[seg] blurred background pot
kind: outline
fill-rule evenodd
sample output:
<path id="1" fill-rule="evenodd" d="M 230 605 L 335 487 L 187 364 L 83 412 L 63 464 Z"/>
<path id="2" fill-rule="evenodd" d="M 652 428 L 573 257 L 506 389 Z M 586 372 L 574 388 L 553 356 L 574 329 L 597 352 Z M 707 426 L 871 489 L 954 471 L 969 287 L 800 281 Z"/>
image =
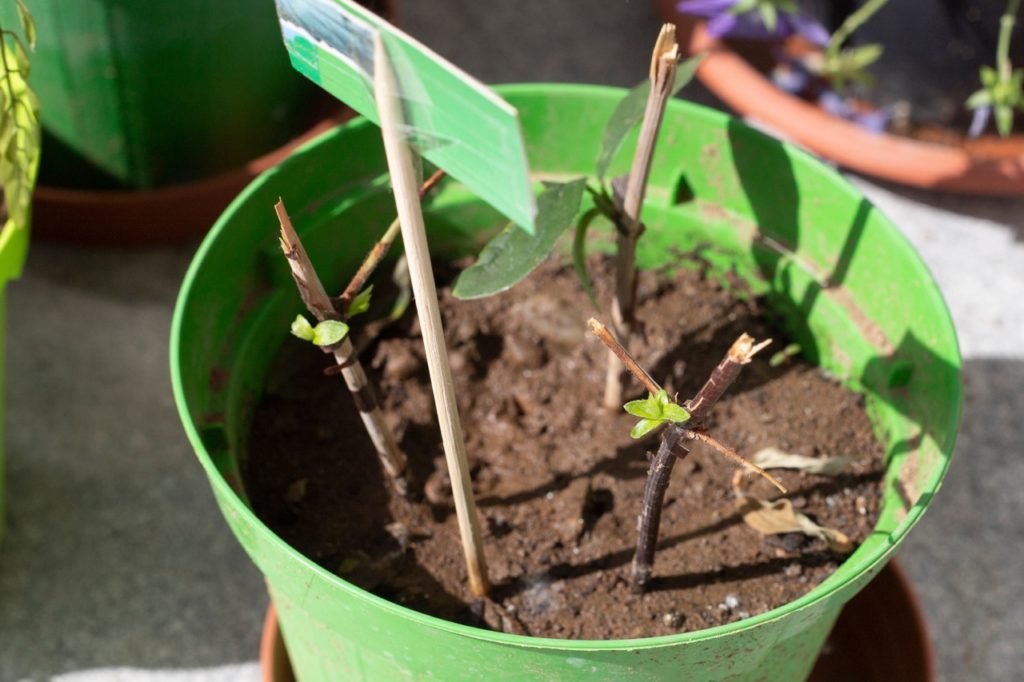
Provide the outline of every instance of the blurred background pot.
<path id="1" fill-rule="evenodd" d="M 273 3 L 240 0 L 26 0 L 36 19 L 38 35 L 32 79 L 43 106 L 43 162 L 35 204 L 36 236 L 89 243 L 135 245 L 175 241 L 202 234 L 235 194 L 252 178 L 287 154 L 293 141 L 339 111 L 312 84 L 293 71 L 283 47 Z M 13 2 L 4 4 L 3 15 L 9 22 L 15 15 Z"/>
<path id="2" fill-rule="evenodd" d="M 892 55 L 886 56 L 871 70 L 878 75 L 877 106 L 890 107 L 906 104 L 921 127 L 914 137 L 871 131 L 777 87 L 767 74 L 774 62 L 771 43 L 748 41 L 720 40 L 706 34 L 703 23 L 676 11 L 677 0 L 655 0 L 660 14 L 680 27 L 681 41 L 692 53 L 707 51 L 708 55 L 697 73 L 702 83 L 723 103 L 745 118 L 845 168 L 885 180 L 927 189 L 993 196 L 1024 196 L 1024 136 L 1017 134 L 1005 140 L 991 134 L 976 140 L 965 139 L 968 119 L 959 96 L 976 86 L 977 63 L 991 63 L 996 45 L 992 37 L 989 52 L 981 53 L 979 45 L 986 43 L 985 35 L 975 35 L 970 43 L 955 43 L 951 23 L 937 15 L 946 4 L 965 5 L 955 11 L 970 14 L 970 3 L 929 0 L 894 2 L 864 27 L 852 43 L 881 42 Z M 818 10 L 826 22 L 835 23 L 836 7 Z M 990 15 L 998 14 L 988 7 L 984 19 L 995 26 Z M 895 37 L 899 35 L 913 36 L 911 43 Z M 953 46 L 939 51 L 936 42 Z M 919 24 L 930 21 L 927 31 Z M 908 28 L 907 21 L 915 21 L 917 25 Z"/>

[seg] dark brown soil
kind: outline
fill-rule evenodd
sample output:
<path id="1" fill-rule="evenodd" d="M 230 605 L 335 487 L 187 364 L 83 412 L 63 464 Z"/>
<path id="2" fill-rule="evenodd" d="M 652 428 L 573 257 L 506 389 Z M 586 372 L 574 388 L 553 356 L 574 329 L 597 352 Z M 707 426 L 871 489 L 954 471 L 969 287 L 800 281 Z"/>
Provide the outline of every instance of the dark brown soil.
<path id="1" fill-rule="evenodd" d="M 606 358 L 604 346 L 584 333 L 586 319 L 594 312 L 571 271 L 550 261 L 508 293 L 475 302 L 457 302 L 442 290 L 442 309 L 494 589 L 491 601 L 472 603 L 467 597 L 465 571 L 419 335 L 395 330 L 365 353 L 424 498 L 413 503 L 396 495 L 386 480 L 340 378 L 322 375 L 330 359 L 296 339 L 284 345 L 255 416 L 245 470 L 247 490 L 257 514 L 286 541 L 326 568 L 395 602 L 451 620 L 538 636 L 599 639 L 650 636 L 706 628 L 767 611 L 803 595 L 830 574 L 842 560 L 820 540 L 798 535 L 763 536 L 743 523 L 730 485 L 736 466 L 700 444 L 675 468 L 667 494 L 651 590 L 640 597 L 631 592 L 628 579 L 647 464 L 645 452 L 657 448 L 657 436 L 634 442 L 628 434 L 635 419 L 623 413 L 609 415 L 600 408 Z M 747 456 L 768 445 L 805 455 L 861 456 L 849 473 L 834 477 L 778 472 L 796 508 L 859 543 L 867 537 L 877 518 L 882 452 L 863 409 L 863 400 L 817 369 L 796 360 L 772 369 L 766 359 L 787 343 L 782 333 L 748 306 L 691 270 L 674 275 L 643 273 L 639 284 L 640 318 L 646 322 L 646 338 L 634 341 L 634 354 L 656 379 L 682 399 L 693 395 L 740 332 L 777 339 L 745 372 L 713 412 L 711 433 Z M 750 491 L 766 499 L 778 495 L 768 483 L 757 479 Z M 642 397 L 642 389 L 631 382 L 629 398 Z"/>

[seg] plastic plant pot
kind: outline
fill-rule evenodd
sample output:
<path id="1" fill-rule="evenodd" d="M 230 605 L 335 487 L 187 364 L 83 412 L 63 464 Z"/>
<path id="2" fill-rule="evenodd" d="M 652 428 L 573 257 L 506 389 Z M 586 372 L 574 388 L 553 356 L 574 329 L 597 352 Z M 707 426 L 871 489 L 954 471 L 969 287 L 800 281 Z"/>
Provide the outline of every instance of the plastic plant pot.
<path id="1" fill-rule="evenodd" d="M 934 682 L 934 655 L 920 604 L 896 561 L 890 561 L 872 582 L 846 605 L 829 636 L 825 649 L 813 668 L 807 682 Z M 261 678 L 263 682 L 295 682 L 295 678 L 279 628 L 274 606 L 270 604 L 265 618 L 260 647 Z"/>
<path id="2" fill-rule="evenodd" d="M 25 259 L 29 240 L 29 230 L 27 226 L 16 226 L 10 221 L 0 228 L 0 541 L 3 537 L 5 525 L 4 460 L 3 446 L 4 422 L 4 362 L 6 325 L 6 288 L 8 282 L 20 276 Z"/>
<path id="3" fill-rule="evenodd" d="M 378 128 L 362 121 L 352 122 L 313 141 L 250 185 L 223 214 L 199 249 L 184 281 L 172 325 L 170 370 L 181 418 L 227 521 L 267 581 L 297 678 L 305 682 L 345 679 L 611 679 L 800 680 L 807 676 L 842 606 L 881 569 L 933 499 L 951 459 L 961 411 L 960 359 L 953 325 L 937 287 L 915 252 L 887 219 L 839 175 L 805 153 L 766 136 L 719 112 L 673 100 L 667 110 L 643 215 L 647 230 L 637 253 L 641 268 L 676 262 L 677 254 L 710 243 L 709 261 L 724 274 L 733 270 L 782 318 L 808 358 L 866 395 L 867 408 L 887 452 L 882 511 L 874 532 L 827 580 L 796 601 L 746 620 L 696 632 L 631 640 L 557 640 L 490 632 L 419 614 L 359 589 L 308 560 L 273 533 L 252 513 L 240 488 L 239 461 L 244 457 L 251 409 L 261 394 L 268 368 L 300 305 L 278 247 L 272 205 L 280 195 L 288 202 L 291 215 L 329 290 L 338 289 L 394 213 Z M 498 88 L 521 113 L 531 167 L 539 179 L 592 173 L 605 122 L 625 91 L 605 87 L 531 84 Z M 475 251 L 505 221 L 459 185 L 450 182 L 428 205 L 428 235 L 435 258 L 455 258 Z M 631 145 L 628 140 L 612 166 L 612 174 L 628 169 Z"/>

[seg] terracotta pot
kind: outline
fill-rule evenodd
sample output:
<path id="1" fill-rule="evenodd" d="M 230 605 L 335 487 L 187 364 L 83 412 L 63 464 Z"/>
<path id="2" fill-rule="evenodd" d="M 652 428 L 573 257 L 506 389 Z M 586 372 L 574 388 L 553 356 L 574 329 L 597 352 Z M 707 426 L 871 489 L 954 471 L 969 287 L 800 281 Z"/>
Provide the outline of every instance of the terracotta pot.
<path id="1" fill-rule="evenodd" d="M 691 54 L 706 50 L 708 54 L 697 74 L 703 84 L 723 102 L 742 116 L 848 169 L 886 180 L 921 188 L 993 196 L 1024 196 L 1024 141 L 1018 136 L 1002 145 L 997 142 L 973 145 L 969 148 L 936 144 L 867 130 L 852 122 L 833 116 L 814 105 L 778 88 L 732 47 L 708 35 L 703 24 L 675 11 L 676 0 L 656 0 L 661 15 L 680 26 L 680 41 Z"/>
<path id="2" fill-rule="evenodd" d="M 809 678 L 809 682 L 931 682 L 935 679 L 932 647 L 919 603 L 902 570 L 894 561 L 889 563 L 869 585 L 845 606 Z M 261 682 L 296 682 L 286 648 L 278 628 L 276 613 L 270 604 L 265 618 L 260 647 Z"/>
<path id="3" fill-rule="evenodd" d="M 299 137 L 236 170 L 191 182 L 148 190 L 126 191 L 102 191 L 36 186 L 33 203 L 33 231 L 36 238 L 99 246 L 139 247 L 182 242 L 202 236 L 236 195 L 258 175 L 286 158 L 295 148 L 351 116 L 350 112 L 323 119 Z"/>

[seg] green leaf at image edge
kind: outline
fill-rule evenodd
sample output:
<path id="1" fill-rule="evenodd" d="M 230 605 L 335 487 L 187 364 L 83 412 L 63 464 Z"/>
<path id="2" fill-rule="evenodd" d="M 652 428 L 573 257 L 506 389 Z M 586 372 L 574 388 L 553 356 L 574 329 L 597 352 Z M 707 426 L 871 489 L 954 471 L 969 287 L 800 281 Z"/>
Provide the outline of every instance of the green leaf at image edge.
<path id="1" fill-rule="evenodd" d="M 565 183 L 550 183 L 537 199 L 536 231 L 531 235 L 514 224 L 509 224 L 483 248 L 476 262 L 460 274 L 453 288 L 453 296 L 465 300 L 479 298 L 495 294 L 508 289 L 524 278 L 548 256 L 557 241 L 572 223 L 580 209 L 585 183 L 584 177 Z"/>

